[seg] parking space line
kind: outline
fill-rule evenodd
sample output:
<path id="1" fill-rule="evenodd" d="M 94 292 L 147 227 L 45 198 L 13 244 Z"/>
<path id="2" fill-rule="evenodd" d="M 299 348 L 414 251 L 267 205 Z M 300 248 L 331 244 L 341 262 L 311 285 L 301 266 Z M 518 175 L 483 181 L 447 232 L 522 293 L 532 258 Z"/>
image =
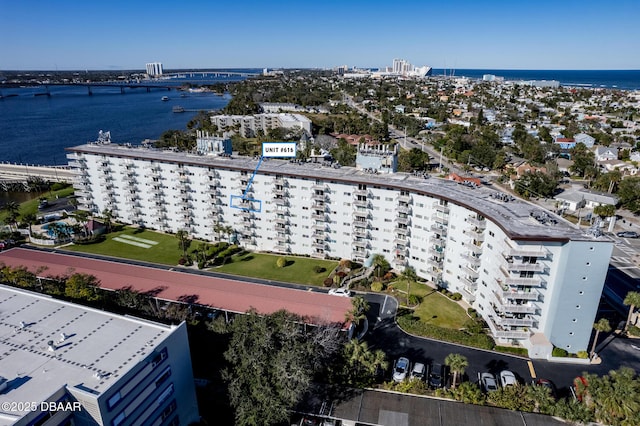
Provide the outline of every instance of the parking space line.
<path id="1" fill-rule="evenodd" d="M 534 367 L 532 362 L 531 361 L 527 361 L 527 362 L 530 372 L 532 379 L 536 379 L 536 375 Z"/>

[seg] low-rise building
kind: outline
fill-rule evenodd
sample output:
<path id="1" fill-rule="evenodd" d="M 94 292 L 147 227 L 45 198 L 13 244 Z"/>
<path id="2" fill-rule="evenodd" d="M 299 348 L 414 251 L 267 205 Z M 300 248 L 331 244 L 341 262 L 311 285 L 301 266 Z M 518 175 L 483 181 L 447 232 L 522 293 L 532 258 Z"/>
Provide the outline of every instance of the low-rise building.
<path id="1" fill-rule="evenodd" d="M 0 326 L 3 331 L 0 340 L 0 349 L 3 354 L 0 366 L 0 381 L 4 382 L 0 394 L 0 425 L 6 425 L 162 425 L 190 424 L 199 420 L 186 326 L 185 322 L 174 327 L 126 316 L 117 315 L 6 286 L 0 284 L 0 309 L 3 313 Z"/>

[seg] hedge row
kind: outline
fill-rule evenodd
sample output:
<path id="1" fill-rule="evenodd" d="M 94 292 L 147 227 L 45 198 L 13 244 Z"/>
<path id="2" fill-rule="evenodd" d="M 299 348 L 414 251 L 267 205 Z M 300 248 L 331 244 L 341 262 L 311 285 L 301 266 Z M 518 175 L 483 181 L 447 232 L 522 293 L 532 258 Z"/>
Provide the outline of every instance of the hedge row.
<path id="1" fill-rule="evenodd" d="M 421 321 L 417 318 L 409 314 L 397 317 L 397 321 L 400 327 L 410 333 L 439 340 L 451 342 L 479 348 L 491 350 L 495 348 L 495 343 L 491 337 L 485 334 L 471 334 L 465 331 L 445 328 L 440 327 L 425 323 Z"/>

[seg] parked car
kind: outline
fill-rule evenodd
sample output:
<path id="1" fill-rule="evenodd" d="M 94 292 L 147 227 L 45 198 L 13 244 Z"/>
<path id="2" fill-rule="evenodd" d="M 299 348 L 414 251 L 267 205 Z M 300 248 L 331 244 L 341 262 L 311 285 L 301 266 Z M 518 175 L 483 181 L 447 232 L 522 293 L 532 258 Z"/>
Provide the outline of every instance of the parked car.
<path id="1" fill-rule="evenodd" d="M 411 377 L 422 381 L 423 380 L 425 379 L 426 368 L 424 364 L 422 363 L 416 362 L 413 367 L 411 371 Z"/>
<path id="2" fill-rule="evenodd" d="M 335 288 L 330 290 L 329 290 L 328 294 L 333 295 L 345 297 L 350 297 L 352 296 L 352 292 L 346 288 Z"/>
<path id="3" fill-rule="evenodd" d="M 409 369 L 410 361 L 405 357 L 400 357 L 396 362 L 394 366 L 393 373 L 393 380 L 397 382 L 403 382 L 407 376 Z"/>
<path id="4" fill-rule="evenodd" d="M 633 231 L 622 231 L 624 232 L 619 232 L 616 234 L 618 237 L 627 238 L 638 238 L 639 236 L 639 234 L 637 232 Z"/>
<path id="5" fill-rule="evenodd" d="M 550 392 L 550 395 L 555 399 L 557 399 L 557 390 L 555 384 L 550 380 L 542 378 L 537 378 L 539 379 L 534 379 L 533 382 L 534 386 L 542 386 L 548 388 Z"/>
<path id="6" fill-rule="evenodd" d="M 444 387 L 446 380 L 447 373 L 446 366 L 436 363 L 432 365 L 430 370 L 428 382 L 429 386 L 434 389 Z"/>
<path id="7" fill-rule="evenodd" d="M 518 384 L 517 380 L 513 372 L 506 370 L 504 370 L 499 374 L 500 378 L 500 382 L 502 387 L 505 388 L 509 386 L 514 386 Z"/>
<path id="8" fill-rule="evenodd" d="M 486 392 L 494 392 L 498 390 L 498 386 L 494 376 L 490 373 L 486 372 L 487 373 L 482 373 L 480 379 L 481 388 Z"/>

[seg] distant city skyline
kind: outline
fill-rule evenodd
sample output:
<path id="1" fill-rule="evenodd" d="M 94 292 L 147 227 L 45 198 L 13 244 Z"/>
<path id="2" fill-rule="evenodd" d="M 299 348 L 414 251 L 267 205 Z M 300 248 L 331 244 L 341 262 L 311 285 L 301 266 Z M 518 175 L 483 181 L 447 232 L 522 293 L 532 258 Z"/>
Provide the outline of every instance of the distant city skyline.
<path id="1" fill-rule="evenodd" d="M 568 0 L 558 2 L 549 0 L 514 2 L 503 0 L 442 2 L 438 1 L 349 1 L 327 0 L 323 2 L 289 1 L 267 2 L 248 0 L 241 3 L 198 1 L 177 2 L 161 0 L 155 1 L 94 3 L 69 0 L 61 3 L 44 1 L 18 2 L 0 0 L 0 35 L 6 41 L 0 45 L 0 70 L 144 70 L 146 63 L 161 62 L 165 69 L 197 68 L 330 68 L 338 66 L 383 68 L 392 65 L 393 58 L 401 58 L 417 66 L 456 69 L 484 69 L 595 70 L 640 69 L 640 57 L 637 53 L 640 28 L 636 21 L 640 13 L 640 1 L 621 0 L 614 3 Z"/>

